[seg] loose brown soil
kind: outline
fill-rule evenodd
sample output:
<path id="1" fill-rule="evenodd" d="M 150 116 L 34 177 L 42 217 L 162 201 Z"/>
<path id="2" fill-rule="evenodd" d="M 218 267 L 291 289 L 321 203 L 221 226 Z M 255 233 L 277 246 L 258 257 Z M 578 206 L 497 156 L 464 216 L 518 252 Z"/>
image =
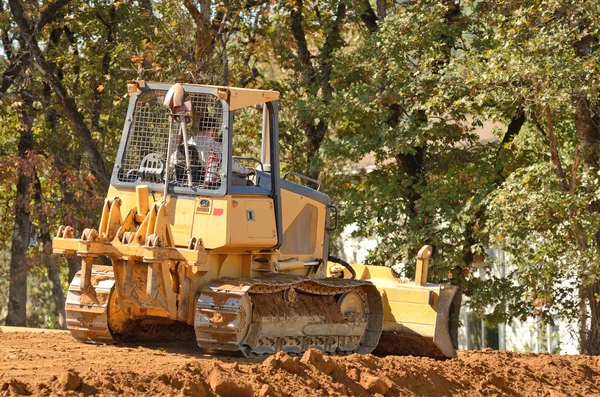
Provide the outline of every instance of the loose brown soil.
<path id="1" fill-rule="evenodd" d="M 265 396 L 484 396 L 512 395 L 535 396 L 600 396 L 600 357 L 523 354 L 493 351 L 461 352 L 458 359 L 441 361 L 425 358 L 389 356 L 353 355 L 342 357 L 328 357 L 313 349 L 300 357 L 290 357 L 284 354 L 278 354 L 265 359 L 251 359 L 204 355 L 192 342 L 147 343 L 143 345 L 90 345 L 76 342 L 66 333 L 24 333 L 0 332 L 0 396 L 26 395 L 55 396 L 125 395 L 154 396 L 221 396 L 226 397 Z"/>

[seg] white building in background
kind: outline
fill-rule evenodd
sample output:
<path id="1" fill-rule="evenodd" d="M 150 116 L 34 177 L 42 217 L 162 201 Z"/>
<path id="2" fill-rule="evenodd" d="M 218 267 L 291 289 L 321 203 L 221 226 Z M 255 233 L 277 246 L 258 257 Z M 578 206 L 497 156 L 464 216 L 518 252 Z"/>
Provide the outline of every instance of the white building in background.
<path id="1" fill-rule="evenodd" d="M 460 350 L 477 350 L 487 348 L 523 352 L 546 352 L 566 354 L 579 354 L 578 342 L 574 333 L 577 329 L 577 324 L 570 324 L 558 321 L 555 326 L 545 325 L 539 323 L 533 319 L 522 321 L 515 320 L 510 323 L 499 324 L 495 326 L 486 325 L 485 319 L 481 319 L 476 312 L 470 310 L 466 304 L 467 297 L 463 296 L 460 317 L 462 325 L 459 329 L 458 341 Z M 355 226 L 349 226 L 341 233 L 343 244 L 344 259 L 351 263 L 363 263 L 369 251 L 378 245 L 377 239 L 355 238 L 351 237 L 351 233 L 355 230 Z M 487 253 L 500 265 L 493 265 L 490 269 L 496 277 L 503 277 L 510 271 L 510 261 L 502 250 L 491 250 Z M 478 269 L 480 278 L 487 277 L 485 267 Z"/>
<path id="2" fill-rule="evenodd" d="M 510 323 L 499 324 L 495 326 L 486 325 L 485 319 L 481 319 L 476 312 L 470 310 L 466 304 L 467 297 L 463 296 L 460 317 L 462 325 L 459 329 L 458 344 L 459 350 L 477 350 L 487 348 L 523 352 L 545 352 L 567 354 L 580 354 L 576 336 L 577 324 L 570 324 L 558 321 L 555 326 L 541 324 L 533 318 L 526 321 L 515 320 Z M 369 251 L 375 248 L 380 242 L 375 238 L 353 238 L 351 233 L 357 230 L 357 226 L 349 225 L 341 232 L 343 259 L 351 263 L 363 263 Z M 489 268 L 496 277 L 502 278 L 511 270 L 510 259 L 501 249 L 487 251 L 497 264 L 493 265 Z M 503 126 L 488 122 L 477 132 L 482 142 L 489 142 L 496 139 L 492 132 L 493 128 Z M 360 163 L 355 165 L 357 169 L 363 169 L 368 172 L 375 168 L 375 157 L 367 155 Z M 478 270 L 481 278 L 487 277 L 485 267 Z"/>
<path id="3" fill-rule="evenodd" d="M 459 330 L 459 348 L 469 350 L 481 349 L 489 347 L 494 349 L 536 353 L 545 352 L 568 354 L 579 354 L 578 342 L 576 336 L 577 324 L 570 324 L 558 321 L 554 326 L 543 324 L 532 318 L 525 321 L 514 320 L 510 323 L 506 323 L 491 327 L 487 326 L 484 320 L 479 318 L 477 313 L 470 310 L 463 301 L 460 315 L 462 326 Z M 509 256 L 499 249 L 488 250 L 488 254 L 493 258 L 496 264 L 488 268 L 495 277 L 504 278 L 512 269 Z M 485 279 L 487 275 L 486 268 L 478 269 L 480 279 Z"/>

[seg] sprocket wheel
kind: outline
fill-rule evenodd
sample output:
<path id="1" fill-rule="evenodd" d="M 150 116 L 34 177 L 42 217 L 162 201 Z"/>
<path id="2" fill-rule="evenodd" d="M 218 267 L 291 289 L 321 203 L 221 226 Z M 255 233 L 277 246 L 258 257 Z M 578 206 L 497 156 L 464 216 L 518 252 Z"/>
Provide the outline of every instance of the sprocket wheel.
<path id="1" fill-rule="evenodd" d="M 134 330 L 139 323 L 135 320 L 131 319 L 130 315 L 124 311 L 119 303 L 118 294 L 113 286 L 109 297 L 108 308 L 108 325 L 111 332 L 116 334 L 125 335 Z"/>

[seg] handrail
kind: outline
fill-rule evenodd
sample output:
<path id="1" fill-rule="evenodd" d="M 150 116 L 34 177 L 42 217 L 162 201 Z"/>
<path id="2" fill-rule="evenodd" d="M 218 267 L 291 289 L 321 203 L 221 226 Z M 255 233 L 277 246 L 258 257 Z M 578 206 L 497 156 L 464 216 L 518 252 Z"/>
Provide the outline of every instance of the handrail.
<path id="1" fill-rule="evenodd" d="M 334 231 L 338 228 L 339 218 L 339 214 L 337 206 L 336 206 L 332 204 L 327 204 L 327 208 L 335 211 L 335 226 L 331 227 L 328 227 L 327 230 L 329 232 Z"/>
<path id="2" fill-rule="evenodd" d="M 260 169 L 263 173 L 264 171 L 264 166 L 261 160 L 258 159 L 254 157 L 240 156 L 233 156 L 231 157 L 235 160 L 251 160 L 260 164 Z"/>
<path id="3" fill-rule="evenodd" d="M 315 190 L 319 191 L 321 186 L 321 182 L 317 180 L 307 176 L 291 171 L 289 171 L 284 174 L 283 179 L 287 179 L 287 175 L 292 175 L 304 180 L 308 181 L 317 185 L 317 189 Z"/>

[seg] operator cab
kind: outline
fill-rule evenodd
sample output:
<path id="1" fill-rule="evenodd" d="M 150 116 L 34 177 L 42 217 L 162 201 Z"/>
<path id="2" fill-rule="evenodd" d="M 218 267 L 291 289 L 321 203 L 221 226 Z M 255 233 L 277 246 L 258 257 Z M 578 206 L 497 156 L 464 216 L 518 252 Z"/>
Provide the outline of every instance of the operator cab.
<path id="1" fill-rule="evenodd" d="M 128 84 L 132 97 L 111 182 L 114 187 L 132 187 L 142 184 L 149 186 L 150 191 L 189 195 L 222 196 L 231 193 L 232 186 L 257 186 L 256 169 L 266 172 L 279 172 L 278 155 L 277 92 L 256 90 L 194 85 L 176 85 L 135 81 Z M 263 116 L 261 158 L 233 156 L 232 143 L 234 133 L 233 124 L 236 111 L 253 110 L 253 106 L 263 107 Z M 277 194 L 277 182 L 267 189 L 252 189 L 247 193 Z M 175 86 L 181 87 L 178 102 L 174 104 L 172 91 Z M 168 101 L 172 106 L 165 106 Z"/>

